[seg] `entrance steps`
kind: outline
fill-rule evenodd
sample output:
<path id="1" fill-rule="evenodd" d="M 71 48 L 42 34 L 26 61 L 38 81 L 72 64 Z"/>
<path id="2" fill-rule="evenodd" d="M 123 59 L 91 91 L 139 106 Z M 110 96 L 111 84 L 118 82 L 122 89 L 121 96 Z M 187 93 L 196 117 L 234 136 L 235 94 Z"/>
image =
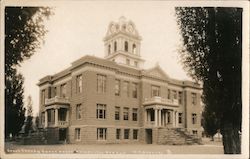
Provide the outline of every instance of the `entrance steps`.
<path id="1" fill-rule="evenodd" d="M 188 134 L 185 130 L 186 129 L 176 128 L 158 128 L 158 144 L 175 145 L 184 145 L 189 144 L 187 145 L 197 144 L 201 144 L 201 138 L 199 138 L 196 136 Z"/>

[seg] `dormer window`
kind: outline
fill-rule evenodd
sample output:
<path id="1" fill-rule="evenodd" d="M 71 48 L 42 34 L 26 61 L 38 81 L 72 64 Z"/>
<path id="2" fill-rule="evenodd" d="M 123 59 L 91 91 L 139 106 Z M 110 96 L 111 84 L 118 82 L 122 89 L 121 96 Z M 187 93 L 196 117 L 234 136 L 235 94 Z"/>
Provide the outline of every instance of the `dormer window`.
<path id="1" fill-rule="evenodd" d="M 133 53 L 134 54 L 136 54 L 136 45 L 134 43 L 132 47 Z"/>
<path id="2" fill-rule="evenodd" d="M 125 41 L 124 45 L 124 49 L 127 53 L 128 51 L 128 43 L 129 42 Z"/>
<path id="3" fill-rule="evenodd" d="M 115 40 L 114 45 L 114 52 L 118 51 L 117 50 L 117 42 Z"/>

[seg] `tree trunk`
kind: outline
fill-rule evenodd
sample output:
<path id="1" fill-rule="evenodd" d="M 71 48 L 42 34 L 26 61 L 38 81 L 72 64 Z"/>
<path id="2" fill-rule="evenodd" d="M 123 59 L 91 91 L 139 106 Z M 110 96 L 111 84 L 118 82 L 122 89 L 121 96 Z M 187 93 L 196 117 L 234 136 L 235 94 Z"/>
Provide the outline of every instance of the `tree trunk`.
<path id="1" fill-rule="evenodd" d="M 235 127 L 231 124 L 225 124 L 223 129 L 223 142 L 224 150 L 224 154 L 240 154 L 241 152 L 241 138 L 239 133 L 239 129 L 236 127 Z"/>

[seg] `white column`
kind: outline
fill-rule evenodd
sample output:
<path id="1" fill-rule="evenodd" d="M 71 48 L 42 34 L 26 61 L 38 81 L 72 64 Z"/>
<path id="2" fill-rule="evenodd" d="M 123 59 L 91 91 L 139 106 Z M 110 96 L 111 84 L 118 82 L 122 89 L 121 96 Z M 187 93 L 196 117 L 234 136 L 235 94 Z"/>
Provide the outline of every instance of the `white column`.
<path id="1" fill-rule="evenodd" d="M 175 126 L 175 113 L 176 112 L 172 111 L 172 122 L 174 128 Z"/>
<path id="2" fill-rule="evenodd" d="M 147 111 L 147 121 L 150 122 L 151 121 L 150 118 L 151 120 L 151 115 L 149 111 Z"/>
<path id="3" fill-rule="evenodd" d="M 48 114 L 46 109 L 45 112 L 45 127 L 44 125 L 45 128 L 48 127 Z"/>
<path id="4" fill-rule="evenodd" d="M 162 111 L 162 126 L 165 126 L 165 114 L 163 110 Z"/>
<path id="5" fill-rule="evenodd" d="M 158 125 L 158 118 L 157 114 L 158 116 L 157 110 L 158 109 L 154 108 L 155 113 L 154 111 L 155 115 L 155 118 L 154 116 L 155 120 L 155 127 L 159 126 Z"/>
<path id="6" fill-rule="evenodd" d="M 55 108 L 55 126 L 58 126 L 58 108 Z"/>
<path id="7" fill-rule="evenodd" d="M 159 126 L 163 125 L 162 124 L 161 111 L 161 109 L 157 110 L 159 111 Z"/>
<path id="8" fill-rule="evenodd" d="M 148 121 L 147 118 L 147 109 L 145 109 L 144 116 L 145 125 Z"/>
<path id="9" fill-rule="evenodd" d="M 176 111 L 176 127 L 178 127 L 178 111 Z"/>
<path id="10" fill-rule="evenodd" d="M 69 122 L 69 110 L 67 110 L 66 115 L 66 121 Z"/>

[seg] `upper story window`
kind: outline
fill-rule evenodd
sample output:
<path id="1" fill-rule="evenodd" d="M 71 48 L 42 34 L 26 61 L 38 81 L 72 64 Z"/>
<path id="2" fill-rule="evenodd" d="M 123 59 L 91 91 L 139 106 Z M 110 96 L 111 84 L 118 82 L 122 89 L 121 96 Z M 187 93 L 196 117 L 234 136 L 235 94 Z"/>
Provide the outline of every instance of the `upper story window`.
<path id="1" fill-rule="evenodd" d="M 55 110 L 53 109 L 49 109 L 47 110 L 48 122 L 50 123 L 54 123 L 55 121 Z"/>
<path id="2" fill-rule="evenodd" d="M 82 93 L 82 75 L 78 75 L 76 78 L 76 88 L 77 90 L 76 89 L 77 93 Z"/>
<path id="3" fill-rule="evenodd" d="M 158 86 L 151 86 L 151 95 L 152 97 L 159 96 L 160 96 L 160 87 Z"/>
<path id="4" fill-rule="evenodd" d="M 129 82 L 125 81 L 123 84 L 124 92 L 124 94 L 126 94 L 128 98 L 129 96 Z"/>
<path id="5" fill-rule="evenodd" d="M 102 93 L 106 92 L 106 76 L 104 75 L 97 75 L 97 91 L 98 93 Z"/>
<path id="6" fill-rule="evenodd" d="M 60 88 L 60 94 L 61 92 L 60 96 L 62 97 L 66 97 L 66 83 L 64 84 L 62 84 Z"/>
<path id="7" fill-rule="evenodd" d="M 132 113 L 132 119 L 133 121 L 137 121 L 138 111 L 138 109 L 137 108 L 133 108 Z"/>
<path id="8" fill-rule="evenodd" d="M 45 104 L 45 90 L 42 90 L 41 93 L 41 104 Z"/>
<path id="9" fill-rule="evenodd" d="M 136 83 L 132 83 L 132 96 L 133 98 L 137 98 L 138 88 L 136 87 L 138 87 Z"/>
<path id="10" fill-rule="evenodd" d="M 111 45 L 108 45 L 108 55 L 112 54 L 111 53 Z"/>
<path id="11" fill-rule="evenodd" d="M 179 92 L 178 95 L 178 103 L 181 104 L 182 104 L 182 92 Z"/>
<path id="12" fill-rule="evenodd" d="M 117 42 L 115 40 L 114 45 L 114 52 L 118 51 L 117 50 Z"/>
<path id="13" fill-rule="evenodd" d="M 81 119 L 82 117 L 82 111 L 81 104 L 77 104 L 76 107 L 76 119 Z"/>
<path id="14" fill-rule="evenodd" d="M 136 45 L 134 43 L 132 47 L 133 54 L 136 54 Z"/>
<path id="15" fill-rule="evenodd" d="M 58 111 L 58 120 L 61 121 L 66 121 L 67 113 L 67 109 L 65 108 L 60 108 Z"/>
<path id="16" fill-rule="evenodd" d="M 97 104 L 96 114 L 96 118 L 99 119 L 106 119 L 106 105 L 104 104 Z"/>
<path id="17" fill-rule="evenodd" d="M 115 120 L 120 120 L 120 107 L 115 107 Z"/>
<path id="18" fill-rule="evenodd" d="M 116 78 L 115 83 L 115 94 L 116 96 L 120 96 L 120 80 L 117 80 Z"/>
<path id="19" fill-rule="evenodd" d="M 171 92 L 169 88 L 168 91 L 167 98 L 170 99 L 171 99 Z"/>
<path id="20" fill-rule="evenodd" d="M 123 112 L 123 116 L 124 120 L 128 120 L 129 118 L 129 108 L 125 107 Z"/>
<path id="21" fill-rule="evenodd" d="M 57 94 L 57 87 L 54 87 L 53 92 L 55 97 Z"/>
<path id="22" fill-rule="evenodd" d="M 173 98 L 176 99 L 177 99 L 177 91 L 175 90 L 172 91 L 173 95 Z"/>
<path id="23" fill-rule="evenodd" d="M 192 116 L 192 124 L 196 124 L 197 122 L 197 114 L 193 113 Z"/>
<path id="24" fill-rule="evenodd" d="M 196 105 L 197 103 L 197 94 L 195 93 L 191 93 L 191 95 L 192 105 Z"/>
<path id="25" fill-rule="evenodd" d="M 127 53 L 128 51 L 128 42 L 126 40 L 124 43 L 124 49 Z"/>
<path id="26" fill-rule="evenodd" d="M 138 62 L 136 61 L 134 61 L 134 66 L 137 67 L 138 67 Z"/>

